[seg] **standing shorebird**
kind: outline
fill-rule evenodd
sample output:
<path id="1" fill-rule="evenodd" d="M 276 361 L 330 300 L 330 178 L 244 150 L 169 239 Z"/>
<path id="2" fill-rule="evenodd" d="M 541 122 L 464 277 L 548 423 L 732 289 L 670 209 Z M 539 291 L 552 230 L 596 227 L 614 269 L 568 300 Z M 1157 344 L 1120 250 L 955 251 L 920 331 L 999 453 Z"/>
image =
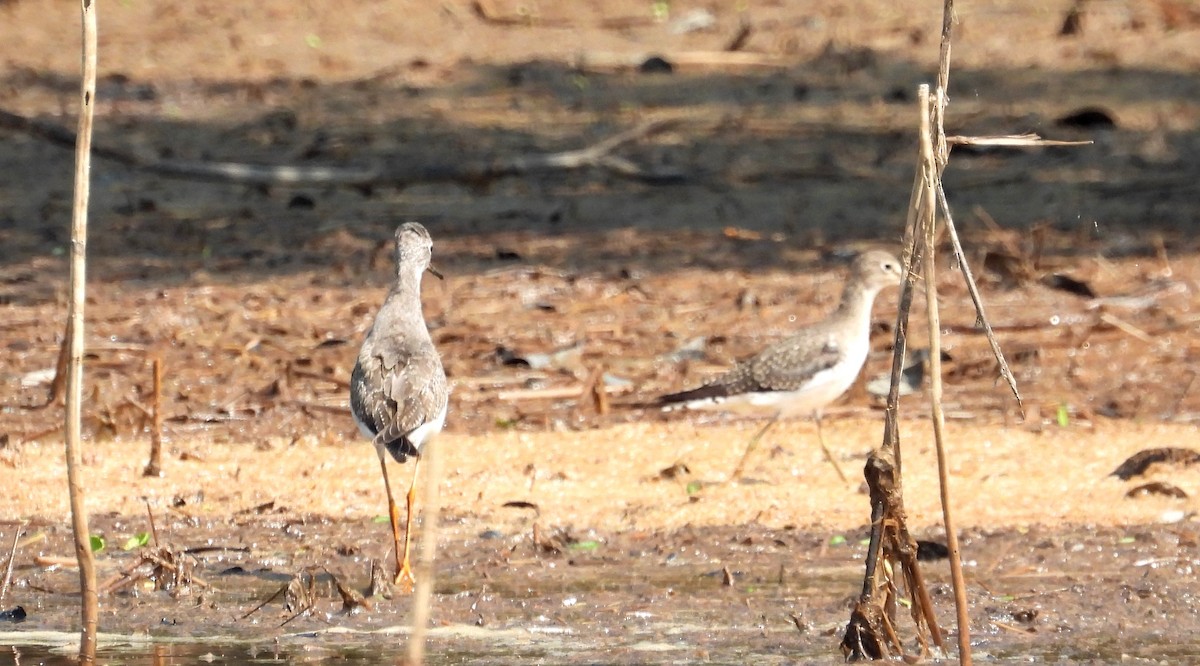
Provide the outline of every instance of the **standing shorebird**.
<path id="1" fill-rule="evenodd" d="M 417 471 L 421 448 L 441 431 L 447 414 L 448 398 L 447 381 L 439 355 L 433 344 L 423 316 L 420 290 L 423 273 L 428 271 L 439 278 L 443 277 L 431 266 L 431 236 L 421 224 L 407 221 L 395 232 L 396 278 L 360 349 L 350 382 L 350 408 L 361 432 L 372 441 L 378 454 L 389 505 L 389 516 L 394 540 L 397 569 L 394 582 L 411 592 L 414 579 L 409 560 L 409 546 L 414 506 Z M 403 545 L 400 540 L 398 510 L 389 481 L 385 452 L 402 464 L 410 457 L 414 459 L 413 477 L 406 497 L 407 512 Z"/>
<path id="2" fill-rule="evenodd" d="M 850 387 L 863 366 L 869 351 L 870 314 L 875 298 L 882 289 L 900 284 L 901 262 L 888 252 L 873 249 L 858 255 L 853 262 L 849 279 L 844 287 L 839 307 L 826 318 L 765 349 L 755 356 L 739 363 L 735 368 L 701 387 L 659 397 L 656 403 L 668 410 L 677 408 L 759 413 L 770 410 L 774 416 L 753 436 L 729 479 L 739 479 L 746 460 L 762 436 L 781 418 L 803 415 L 815 418 L 821 450 L 841 477 L 846 477 L 824 443 L 820 425 L 821 411 Z"/>

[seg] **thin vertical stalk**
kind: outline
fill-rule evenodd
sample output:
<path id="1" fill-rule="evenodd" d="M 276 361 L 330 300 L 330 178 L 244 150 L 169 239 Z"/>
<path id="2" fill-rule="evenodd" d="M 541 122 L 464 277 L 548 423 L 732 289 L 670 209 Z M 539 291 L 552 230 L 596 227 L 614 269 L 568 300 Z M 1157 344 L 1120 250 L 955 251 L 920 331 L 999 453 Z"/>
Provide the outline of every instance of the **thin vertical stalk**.
<path id="1" fill-rule="evenodd" d="M 143 471 L 144 476 L 163 476 L 162 459 L 162 417 L 161 406 L 162 384 L 162 359 L 160 353 L 155 353 L 152 359 L 152 416 L 151 447 L 148 461 Z"/>
<path id="2" fill-rule="evenodd" d="M 926 308 L 929 330 L 930 397 L 944 527 L 946 532 L 957 617 L 959 657 L 960 664 L 968 666 L 972 663 L 970 644 L 969 615 L 958 540 L 953 517 L 949 486 L 948 462 L 944 442 L 944 422 L 940 335 L 940 319 L 936 278 L 936 247 L 937 193 L 941 167 L 936 158 L 931 116 L 941 113 L 931 108 L 929 95 L 922 90 L 921 149 L 924 178 L 922 214 L 925 237 L 924 275 L 926 298 Z M 943 108 L 942 89 L 935 92 L 934 108 Z M 944 135 L 939 125 L 936 129 L 938 135 Z"/>
<path id="3" fill-rule="evenodd" d="M 412 626 L 407 653 L 407 666 L 421 666 L 424 662 L 433 590 L 435 586 L 434 564 L 436 557 L 440 508 L 440 487 L 442 475 L 441 457 L 436 440 L 427 444 L 421 454 L 425 460 L 426 470 L 423 504 L 425 508 L 421 534 L 421 549 L 417 569 L 417 581 L 413 599 Z"/>
<path id="4" fill-rule="evenodd" d="M 84 313 L 86 290 L 87 215 L 90 192 L 90 161 L 97 65 L 97 23 L 95 3 L 91 0 L 82 0 L 82 63 L 81 104 L 75 156 L 75 183 L 72 216 L 70 256 L 70 298 L 68 306 L 68 369 L 66 383 L 65 450 L 71 511 L 76 555 L 78 561 L 81 593 L 81 637 L 79 659 L 82 664 L 95 664 L 98 624 L 98 598 L 83 484 L 81 478 L 81 412 L 84 342 Z"/>
<path id="5" fill-rule="evenodd" d="M 938 181 L 948 161 L 949 154 L 944 131 L 944 119 L 946 106 L 948 102 L 948 91 L 953 29 L 955 20 L 953 0 L 944 0 L 942 26 L 939 53 L 938 77 L 934 96 L 933 125 L 936 130 L 934 137 L 934 152 L 937 162 Z"/>

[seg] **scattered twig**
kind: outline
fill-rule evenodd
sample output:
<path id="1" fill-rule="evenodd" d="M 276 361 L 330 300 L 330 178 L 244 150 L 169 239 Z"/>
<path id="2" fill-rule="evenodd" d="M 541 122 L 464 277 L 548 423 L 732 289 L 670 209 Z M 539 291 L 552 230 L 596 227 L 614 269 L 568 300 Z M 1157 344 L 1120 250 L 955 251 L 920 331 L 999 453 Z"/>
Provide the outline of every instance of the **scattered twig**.
<path id="1" fill-rule="evenodd" d="M 367 598 L 381 597 L 385 599 L 389 599 L 393 598 L 394 592 L 394 583 L 391 575 L 386 572 L 385 568 L 377 558 L 370 559 L 370 581 L 366 593 Z"/>
<path id="2" fill-rule="evenodd" d="M 284 594 L 288 589 L 290 582 L 288 584 L 284 584 L 279 588 L 269 597 L 242 615 L 239 619 L 243 620 L 260 610 L 280 596 Z"/>
<path id="3" fill-rule="evenodd" d="M 7 591 L 11 581 L 11 577 L 15 559 L 15 554 L 17 550 L 19 538 L 27 522 L 21 521 L 16 525 L 7 562 L 3 581 L 0 585 L 0 608 L 2 608 Z"/>
<path id="4" fill-rule="evenodd" d="M 43 555 L 38 555 L 33 558 L 34 563 L 38 566 L 47 569 L 59 568 L 68 569 L 73 569 L 78 568 L 78 560 L 73 556 Z"/>
<path id="5" fill-rule="evenodd" d="M 281 628 L 294 620 L 309 613 L 315 608 L 316 598 L 316 578 L 309 569 L 304 569 L 285 586 L 285 606 L 291 609 L 295 609 L 294 613 L 280 624 Z"/>
<path id="6" fill-rule="evenodd" d="M 1099 320 L 1110 325 L 1130 336 L 1140 341 L 1150 345 L 1159 345 L 1165 347 L 1168 343 L 1164 341 L 1156 341 L 1150 334 L 1130 323 L 1108 312 L 1101 312 L 1099 315 Z"/>
<path id="7" fill-rule="evenodd" d="M 603 365 L 597 365 L 589 374 L 584 384 L 582 395 L 588 397 L 592 406 L 598 415 L 603 416 L 609 412 L 608 392 L 604 383 L 604 375 L 605 371 Z"/>
<path id="8" fill-rule="evenodd" d="M 534 522 L 532 526 L 532 535 L 531 540 L 537 554 L 561 555 L 565 547 L 563 543 L 552 535 L 545 534 L 541 529 L 539 523 Z"/>
<path id="9" fill-rule="evenodd" d="M 150 505 L 149 500 L 145 502 L 147 512 L 150 529 L 150 531 L 155 547 L 160 547 L 160 544 L 152 511 Z"/>
<path id="10" fill-rule="evenodd" d="M 123 401 L 123 404 L 132 407 L 138 412 L 139 412 L 143 419 L 152 420 L 153 416 L 152 409 L 143 405 L 131 396 L 126 396 Z M 145 428 L 145 421 L 143 421 L 141 427 Z"/>
<path id="11" fill-rule="evenodd" d="M 343 584 L 340 579 L 325 567 L 321 569 L 331 578 L 337 592 L 341 598 L 343 603 L 342 610 L 347 613 L 353 613 L 357 612 L 361 609 L 368 611 L 373 610 L 373 604 L 359 592 Z"/>
<path id="12" fill-rule="evenodd" d="M 530 400 L 552 400 L 574 398 L 582 399 L 587 397 L 589 393 L 587 384 L 562 387 L 553 387 L 534 389 L 517 389 L 499 392 L 496 396 L 500 401 L 511 402 Z M 603 386 L 603 392 L 607 395 L 617 395 L 633 391 L 633 386 Z M 597 386 L 597 391 L 601 390 Z"/>
<path id="13" fill-rule="evenodd" d="M 209 545 L 204 546 L 196 546 L 185 548 L 182 552 L 189 555 L 202 555 L 210 553 L 241 553 L 248 554 L 252 552 L 251 547 L 239 546 Z"/>
<path id="14" fill-rule="evenodd" d="M 338 414 L 349 414 L 350 408 L 343 400 L 340 404 L 332 405 L 300 400 L 289 400 L 281 404 L 287 406 L 296 407 L 306 412 L 322 412 Z"/>
<path id="15" fill-rule="evenodd" d="M 397 186 L 433 182 L 454 182 L 481 184 L 508 176 L 599 167 L 622 177 L 653 184 L 668 184 L 682 181 L 686 177 L 681 171 L 667 167 L 643 168 L 613 153 L 619 148 L 673 127 L 676 123 L 670 120 L 649 121 L 583 148 L 550 153 L 537 153 L 496 157 L 492 159 L 462 160 L 440 164 L 414 164 L 411 159 L 397 157 L 369 167 L 268 166 L 231 162 L 211 162 L 145 158 L 115 147 L 96 146 L 92 152 L 96 157 L 118 163 L 132 169 L 163 177 L 190 180 L 272 186 L 333 185 L 350 187 Z M 0 109 L 0 127 L 23 132 L 58 145 L 73 145 L 76 135 L 71 130 L 52 122 L 29 118 Z"/>
<path id="16" fill-rule="evenodd" d="M 58 432 L 65 427 L 61 421 L 55 424 L 41 430 L 28 435 L 23 435 L 20 440 L 23 443 L 27 443 L 36 441 L 41 438 Z"/>
<path id="17" fill-rule="evenodd" d="M 1068 141 L 1043 139 L 1038 134 L 1030 134 L 991 136 L 945 136 L 945 143 L 949 146 L 961 145 L 968 146 L 1024 147 L 1053 146 L 1073 146 L 1088 145 L 1094 143 L 1093 141 Z"/>
<path id="18" fill-rule="evenodd" d="M 527 5 L 522 5 L 519 11 L 515 14 L 506 14 L 498 10 L 490 0 L 476 0 L 470 4 L 471 12 L 479 19 L 486 23 L 503 26 L 531 26 L 536 25 L 542 27 L 569 27 L 570 23 L 563 20 L 549 20 L 538 16 L 535 11 L 530 11 Z"/>
<path id="19" fill-rule="evenodd" d="M 144 579 L 153 580 L 155 590 L 169 591 L 175 598 L 195 585 L 205 589 L 209 586 L 208 582 L 194 573 L 193 562 L 184 551 L 173 551 L 163 547 L 142 550 L 137 560 L 104 582 L 99 588 L 102 595 L 107 595 L 130 586 Z M 138 570 L 147 565 L 151 565 L 149 572 Z"/>
<path id="20" fill-rule="evenodd" d="M 153 374 L 151 411 L 152 415 L 151 445 L 149 459 L 143 471 L 143 476 L 150 476 L 159 477 L 163 476 L 162 459 L 162 421 L 161 404 L 162 382 L 162 357 L 156 353 L 152 358 L 152 370 Z"/>
<path id="21" fill-rule="evenodd" d="M 68 320 L 64 337 L 57 357 L 54 377 L 49 386 L 45 403 L 41 407 L 49 407 L 59 402 L 63 397 L 65 392 L 69 354 L 69 344 L 73 337 L 71 329 L 71 321 Z"/>
<path id="22" fill-rule="evenodd" d="M 1165 278 L 1171 277 L 1173 273 L 1169 256 L 1162 233 L 1155 233 L 1153 239 L 1156 255 L 1160 263 L 1160 275 Z"/>
<path id="23" fill-rule="evenodd" d="M 730 52 L 734 52 L 741 51 L 749 40 L 754 31 L 753 25 L 750 21 L 743 18 L 739 25 L 738 31 L 734 35 L 725 45 L 725 51 Z"/>
<path id="24" fill-rule="evenodd" d="M 993 619 L 992 624 L 997 627 L 1014 633 L 1027 634 L 1036 633 L 1036 628 L 1032 627 L 1021 627 L 1014 625 L 994 620 Z"/>
<path id="25" fill-rule="evenodd" d="M 349 380 L 328 375 L 320 374 L 314 372 L 294 369 L 289 369 L 288 373 L 290 377 L 302 378 L 331 383 L 341 389 L 349 390 L 350 385 Z"/>
<path id="26" fill-rule="evenodd" d="M 1194 383 L 1198 373 L 1195 369 L 1188 370 L 1188 378 L 1181 388 L 1177 396 L 1169 409 L 1164 416 L 1167 418 L 1173 418 L 1178 415 L 1180 407 L 1190 391 Z"/>
<path id="27" fill-rule="evenodd" d="M 618 71 L 636 69 L 650 58 L 657 57 L 677 66 L 691 67 L 730 68 L 784 68 L 790 65 L 787 59 L 765 54 L 733 50 L 725 51 L 691 51 L 644 53 L 610 52 L 596 51 L 578 54 L 569 65 L 573 68 L 584 71 Z"/>

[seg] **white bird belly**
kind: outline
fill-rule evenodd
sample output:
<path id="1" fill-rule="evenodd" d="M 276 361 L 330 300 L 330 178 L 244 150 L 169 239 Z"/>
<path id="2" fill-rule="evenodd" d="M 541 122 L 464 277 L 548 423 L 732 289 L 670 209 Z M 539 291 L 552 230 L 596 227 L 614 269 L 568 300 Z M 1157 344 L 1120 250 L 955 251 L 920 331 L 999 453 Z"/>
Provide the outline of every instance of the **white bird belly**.
<path id="1" fill-rule="evenodd" d="M 448 405 L 444 405 L 436 417 L 416 428 L 408 434 L 409 441 L 419 450 L 428 441 L 433 439 L 443 428 L 447 413 Z"/>

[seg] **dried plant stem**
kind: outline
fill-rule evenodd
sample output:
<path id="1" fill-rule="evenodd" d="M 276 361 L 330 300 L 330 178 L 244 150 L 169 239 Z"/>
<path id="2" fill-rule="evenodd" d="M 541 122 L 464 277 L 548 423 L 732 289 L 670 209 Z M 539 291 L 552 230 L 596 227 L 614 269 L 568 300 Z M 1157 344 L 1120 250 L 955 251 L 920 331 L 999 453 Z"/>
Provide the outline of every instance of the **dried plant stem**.
<path id="1" fill-rule="evenodd" d="M 941 189 L 941 176 L 948 162 L 949 153 L 944 126 L 952 45 L 953 26 L 955 19 L 953 0 L 944 0 L 938 78 L 931 109 L 927 90 L 922 101 L 922 158 L 926 165 L 925 212 L 926 245 L 925 270 L 927 311 L 930 341 L 931 402 L 943 517 L 947 540 L 956 607 L 960 664 L 968 666 L 973 662 L 970 646 L 969 616 L 958 542 L 954 523 L 948 483 L 948 466 L 944 444 L 944 414 L 941 402 L 942 397 L 940 345 L 940 320 L 937 300 L 935 247 L 938 194 Z M 932 128 L 926 123 L 925 118 L 932 118 Z M 1015 382 L 1009 383 L 1016 394 Z"/>
<path id="2" fill-rule="evenodd" d="M 160 545 L 152 510 L 148 501 L 146 501 L 145 504 L 147 512 L 150 531 L 155 547 L 159 549 Z"/>
<path id="3" fill-rule="evenodd" d="M 152 390 L 152 418 L 151 447 L 148 461 L 143 471 L 143 476 L 162 476 L 163 472 L 162 465 L 162 423 L 161 404 L 162 382 L 162 357 L 156 353 L 152 359 L 152 371 L 153 375 Z"/>
<path id="4" fill-rule="evenodd" d="M 431 615 L 432 596 L 435 580 L 434 567 L 438 534 L 438 525 L 440 510 L 441 457 L 435 440 L 426 446 L 422 452 L 426 471 L 424 499 L 423 504 L 425 508 L 421 534 L 421 550 L 417 568 L 416 585 L 413 601 L 412 626 L 407 653 L 407 666 L 419 666 L 423 664 L 429 623 Z"/>
<path id="5" fill-rule="evenodd" d="M 992 326 L 986 315 L 982 299 L 968 263 L 957 232 L 941 180 L 939 179 L 937 185 L 938 200 L 951 241 L 955 259 L 959 266 L 967 286 L 968 292 L 976 309 L 977 323 L 982 326 L 994 356 L 998 363 L 1001 375 L 1008 385 L 1018 404 L 1018 408 L 1024 416 L 1023 402 L 1014 376 L 1000 347 Z"/>
<path id="6" fill-rule="evenodd" d="M 20 537 L 27 522 L 22 520 L 17 525 L 15 529 L 3 579 L 0 583 L 0 608 L 3 608 L 3 602 L 10 584 L 13 567 Z"/>
<path id="7" fill-rule="evenodd" d="M 81 586 L 81 641 L 79 651 L 80 664 L 95 664 L 98 623 L 98 600 L 94 561 L 90 545 L 90 537 L 81 472 L 81 412 L 84 340 L 84 314 L 86 287 L 87 214 L 90 191 L 90 161 L 97 65 L 97 23 L 95 3 L 91 0 L 82 0 L 82 62 L 81 107 L 76 147 L 76 164 L 70 252 L 70 298 L 68 308 L 68 369 L 66 383 L 65 448 L 73 532 Z"/>
<path id="8" fill-rule="evenodd" d="M 969 666 L 972 662 L 970 646 L 969 615 L 959 547 L 950 498 L 948 462 L 945 447 L 940 335 L 940 318 L 937 293 L 935 252 L 936 248 L 937 194 L 939 188 L 941 168 L 935 157 L 933 136 L 930 120 L 930 101 L 927 88 L 921 90 L 922 115 L 921 130 L 921 149 L 924 179 L 922 214 L 925 237 L 925 251 L 924 270 L 926 301 L 926 311 L 929 329 L 929 365 L 931 384 L 930 397 L 943 519 L 947 542 L 957 615 L 959 662 Z M 936 134 L 943 134 L 940 125 Z M 940 98 L 933 106 L 940 106 Z M 942 97 L 939 89 L 937 96 Z"/>
<path id="9" fill-rule="evenodd" d="M 881 447 L 893 458 L 897 476 L 901 476 L 902 468 L 898 421 L 900 379 L 906 363 L 908 321 L 914 293 L 913 281 L 918 272 L 923 254 L 922 237 L 917 233 L 918 197 L 921 174 L 919 168 L 915 173 L 911 192 L 904 233 L 902 259 L 903 271 L 893 349 L 893 360 L 886 406 L 884 435 Z"/>
<path id="10" fill-rule="evenodd" d="M 529 153 L 471 160 L 461 159 L 439 163 L 416 163 L 408 156 L 367 166 L 326 167 L 322 166 L 264 166 L 250 163 L 193 161 L 165 159 L 146 159 L 131 152 L 110 146 L 98 145 L 93 152 L 97 158 L 113 161 L 137 170 L 169 178 L 214 182 L 292 186 L 319 185 L 356 187 L 378 185 L 405 185 L 424 182 L 459 182 L 477 185 L 508 176 L 588 169 L 603 169 L 617 176 L 651 184 L 674 184 L 686 179 L 686 173 L 667 167 L 642 167 L 631 160 L 614 153 L 625 146 L 665 131 L 677 124 L 673 119 L 650 120 L 585 147 L 550 153 Z M 75 136 L 66 128 L 51 122 L 29 118 L 0 108 L 0 128 L 25 132 L 59 145 L 74 143 Z"/>
<path id="11" fill-rule="evenodd" d="M 926 214 L 925 184 L 930 162 L 922 159 L 915 171 L 904 236 L 903 275 L 895 334 L 893 365 L 885 422 L 883 444 L 869 456 L 864 472 L 871 498 L 871 536 L 866 559 L 863 589 L 853 611 L 840 647 L 848 660 L 885 659 L 893 653 L 904 654 L 904 643 L 898 636 L 894 622 L 897 606 L 898 587 L 896 579 L 899 572 L 913 601 L 911 610 L 923 656 L 928 652 L 928 642 L 922 629 L 926 629 L 933 644 L 943 649 L 943 638 L 916 557 L 917 545 L 907 528 L 903 501 L 898 418 L 900 376 L 906 351 L 908 325 L 914 292 L 913 283 L 924 257 L 925 237 L 920 226 Z M 920 86 L 923 137 L 929 136 L 928 86 Z"/>

